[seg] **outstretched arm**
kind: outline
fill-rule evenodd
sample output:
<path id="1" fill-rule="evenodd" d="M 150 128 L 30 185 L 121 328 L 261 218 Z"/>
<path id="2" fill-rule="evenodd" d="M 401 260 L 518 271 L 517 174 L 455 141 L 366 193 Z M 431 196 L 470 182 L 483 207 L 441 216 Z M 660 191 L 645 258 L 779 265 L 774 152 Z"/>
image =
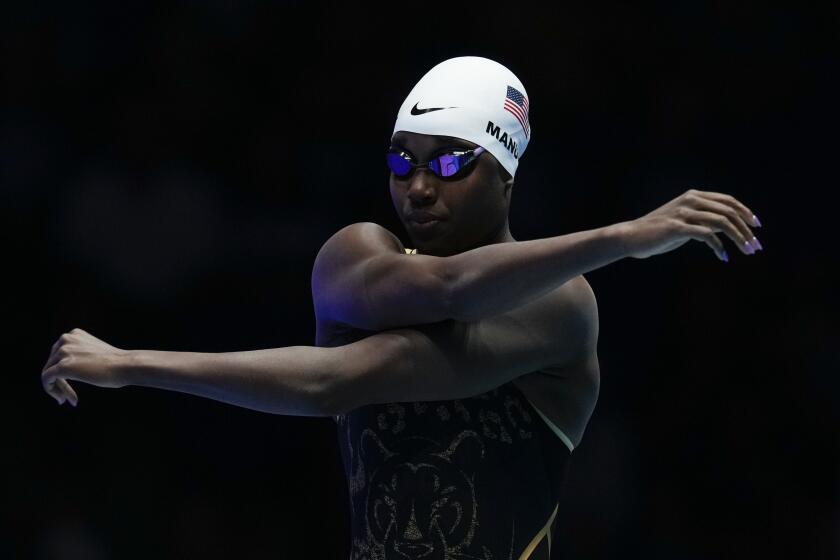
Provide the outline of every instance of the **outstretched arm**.
<path id="1" fill-rule="evenodd" d="M 41 377 L 44 390 L 61 404 L 67 401 L 76 406 L 79 397 L 67 381 L 78 381 L 102 387 L 115 388 L 132 385 L 170 390 L 196 395 L 263 412 L 300 416 L 328 416 L 334 407 L 329 401 L 333 377 L 347 375 L 349 363 L 345 358 L 346 347 L 327 348 L 310 346 L 299 346 L 221 353 L 183 352 L 148 350 L 125 350 L 113 347 L 81 329 L 75 329 L 62 335 L 54 345 Z"/>
<path id="2" fill-rule="evenodd" d="M 439 322 L 444 320 L 473 321 L 509 311 L 533 301 L 578 276 L 627 257 L 644 258 L 673 250 L 693 239 L 705 242 L 723 261 L 727 258 L 721 241 L 714 232 L 725 233 L 745 255 L 760 247 L 748 224 L 758 226 L 751 210 L 731 195 L 691 189 L 641 218 L 604 227 L 541 239 L 486 245 L 445 257 L 418 254 L 407 256 L 399 239 L 384 228 L 370 222 L 353 224 L 339 231 L 324 244 L 315 260 L 312 275 L 313 298 L 319 318 L 374 331 Z"/>
<path id="3" fill-rule="evenodd" d="M 118 349 L 78 328 L 58 338 L 42 373 L 43 388 L 59 402 L 77 403 L 77 395 L 67 380 L 75 380 L 103 387 L 146 386 L 188 393 L 268 413 L 305 416 L 327 416 L 343 413 L 363 405 L 388 402 L 448 400 L 478 395 L 513 379 L 543 368 L 551 371 L 534 373 L 565 380 L 563 386 L 578 394 L 597 395 L 598 367 L 596 349 L 598 322 L 595 296 L 582 276 L 533 303 L 484 320 L 466 323 L 449 320 L 412 329 L 398 329 L 381 332 L 350 344 L 330 348 L 302 346 L 224 353 L 174 352 Z M 580 434 L 594 404 L 594 399 L 572 399 L 562 428 L 572 434 Z"/>

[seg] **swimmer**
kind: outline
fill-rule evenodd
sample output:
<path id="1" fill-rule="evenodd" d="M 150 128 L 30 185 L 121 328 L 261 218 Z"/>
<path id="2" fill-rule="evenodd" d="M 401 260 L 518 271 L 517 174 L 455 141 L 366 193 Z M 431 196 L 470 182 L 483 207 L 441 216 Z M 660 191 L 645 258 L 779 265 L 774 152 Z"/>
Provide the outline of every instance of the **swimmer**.
<path id="1" fill-rule="evenodd" d="M 627 257 L 642 259 L 672 251 L 694 239 L 706 244 L 721 261 L 729 261 L 720 232 L 747 256 L 763 248 L 750 228 L 762 226 L 750 208 L 729 194 L 691 188 L 644 216 L 595 229 L 541 239 L 516 241 L 509 231 L 508 214 L 515 174 L 532 136 L 528 95 L 523 83 L 505 66 L 483 57 L 458 57 L 441 62 L 424 75 L 401 104 L 386 155 L 391 199 L 412 244 L 406 248 L 395 234 L 372 222 L 351 223 L 327 239 L 314 259 L 311 282 L 317 329 L 315 345 L 220 353 L 177 352 L 119 349 L 79 328 L 59 336 L 41 373 L 44 390 L 59 403 L 79 404 L 71 381 L 103 387 L 145 386 L 187 393 L 273 414 L 333 418 L 351 502 L 351 558 L 445 558 L 548 559 L 555 533 L 561 486 L 573 451 L 581 442 L 598 397 L 600 377 L 597 352 L 598 316 L 595 294 L 583 275 Z"/>

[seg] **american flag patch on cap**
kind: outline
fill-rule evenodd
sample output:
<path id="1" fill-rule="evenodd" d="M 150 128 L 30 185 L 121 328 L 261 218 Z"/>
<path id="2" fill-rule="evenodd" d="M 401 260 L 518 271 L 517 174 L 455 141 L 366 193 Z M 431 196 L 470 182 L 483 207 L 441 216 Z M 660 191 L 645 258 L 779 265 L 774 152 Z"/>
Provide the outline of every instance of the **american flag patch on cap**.
<path id="1" fill-rule="evenodd" d="M 526 137 L 529 137 L 530 131 L 528 117 L 528 101 L 522 93 L 511 86 L 507 86 L 507 92 L 504 104 L 504 109 L 514 115 L 521 125 Z"/>

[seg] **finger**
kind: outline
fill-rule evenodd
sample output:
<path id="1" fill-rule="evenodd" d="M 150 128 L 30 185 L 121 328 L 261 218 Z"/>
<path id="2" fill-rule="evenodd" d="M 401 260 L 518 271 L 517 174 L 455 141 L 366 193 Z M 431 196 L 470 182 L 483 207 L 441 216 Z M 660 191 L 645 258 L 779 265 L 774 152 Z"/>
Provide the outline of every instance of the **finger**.
<path id="1" fill-rule="evenodd" d="M 729 205 L 707 198 L 699 197 L 692 201 L 694 208 L 700 210 L 705 210 L 725 215 L 738 229 L 743 239 L 749 242 L 750 246 L 754 249 L 758 250 L 762 249 L 760 243 L 739 212 Z"/>
<path id="2" fill-rule="evenodd" d="M 725 216 L 717 213 L 685 208 L 682 215 L 688 224 L 708 226 L 714 231 L 721 231 L 727 234 L 740 249 L 744 254 L 753 254 L 754 250 L 751 245 L 743 236 L 729 219 Z"/>
<path id="3" fill-rule="evenodd" d="M 42 372 L 48 369 L 58 363 L 62 357 L 62 353 L 57 351 L 52 352 L 43 368 L 42 367 Z"/>
<path id="4" fill-rule="evenodd" d="M 702 225 L 684 224 L 685 234 L 694 239 L 706 243 L 715 252 L 719 259 L 728 262 L 728 256 L 721 241 L 711 228 Z"/>
<path id="5" fill-rule="evenodd" d="M 56 400 L 59 405 L 64 402 L 64 396 L 62 392 L 56 385 L 54 381 L 52 381 L 44 385 L 44 389 L 47 394 Z"/>
<path id="6" fill-rule="evenodd" d="M 69 401 L 72 406 L 77 406 L 78 400 L 78 395 L 69 383 L 65 379 L 59 378 L 56 381 L 56 385 L 58 385 L 66 397 Z"/>
<path id="7" fill-rule="evenodd" d="M 704 191 L 696 190 L 697 194 L 728 205 L 737 210 L 739 214 L 745 222 L 752 224 L 755 227 L 762 227 L 755 214 L 752 210 L 734 197 L 725 193 L 721 193 L 712 191 Z"/>
<path id="8" fill-rule="evenodd" d="M 51 348 L 51 353 L 54 353 L 57 349 L 59 347 L 63 344 L 64 340 L 63 335 L 62 335 L 55 341 Z"/>
<path id="9" fill-rule="evenodd" d="M 51 352 L 55 351 L 61 346 L 66 343 L 70 341 L 72 333 L 62 333 L 56 341 L 51 348 Z"/>
<path id="10" fill-rule="evenodd" d="M 78 397 L 75 391 L 64 378 L 57 377 L 54 370 L 50 370 L 50 376 L 43 376 L 44 382 L 44 389 L 49 395 L 56 399 L 59 405 L 67 401 L 76 406 L 78 402 Z"/>
<path id="11" fill-rule="evenodd" d="M 69 341 L 69 333 L 65 333 L 60 336 L 52 346 L 50 351 L 50 355 L 43 369 L 45 369 L 50 366 L 54 364 L 58 359 L 56 355 L 58 351 L 64 345 Z"/>
<path id="12" fill-rule="evenodd" d="M 42 379 L 42 385 L 46 391 L 54 390 L 58 391 L 58 394 L 61 395 L 59 388 L 55 387 L 56 380 L 62 375 L 60 368 L 62 368 L 61 363 L 56 363 L 42 371 L 41 377 Z"/>
<path id="13" fill-rule="evenodd" d="M 58 349 L 60 345 L 61 341 L 60 340 L 55 342 L 51 348 L 47 361 L 42 369 L 42 371 L 54 363 L 54 358 Z"/>
<path id="14" fill-rule="evenodd" d="M 68 343 L 66 343 L 59 347 L 49 358 L 42 371 L 43 371 L 59 363 L 63 359 L 67 358 L 69 354 L 71 348 Z"/>

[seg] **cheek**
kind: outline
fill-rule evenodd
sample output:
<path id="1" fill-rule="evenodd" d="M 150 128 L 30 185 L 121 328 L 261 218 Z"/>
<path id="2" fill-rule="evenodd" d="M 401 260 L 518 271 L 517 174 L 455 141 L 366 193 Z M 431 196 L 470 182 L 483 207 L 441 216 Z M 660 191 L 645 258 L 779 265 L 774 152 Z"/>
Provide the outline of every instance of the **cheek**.
<path id="1" fill-rule="evenodd" d="M 495 183 L 495 178 L 486 172 L 476 175 L 475 179 L 468 188 L 462 191 L 462 200 L 459 200 L 459 205 L 465 217 L 469 217 L 473 221 L 480 221 L 486 226 L 492 225 L 492 220 L 495 219 L 499 209 L 498 196 L 499 185 Z"/>
<path id="2" fill-rule="evenodd" d="M 481 229 L 487 226 L 491 225 L 492 211 L 493 207 L 490 203 L 490 199 L 486 192 L 482 192 L 480 188 L 472 193 L 468 200 L 463 201 L 462 210 L 465 221 L 475 224 Z"/>
<path id="3" fill-rule="evenodd" d="M 403 189 L 400 188 L 400 186 L 395 184 L 395 183 L 392 177 L 388 182 L 389 193 L 393 203 L 396 205 L 400 204 L 404 195 Z"/>

